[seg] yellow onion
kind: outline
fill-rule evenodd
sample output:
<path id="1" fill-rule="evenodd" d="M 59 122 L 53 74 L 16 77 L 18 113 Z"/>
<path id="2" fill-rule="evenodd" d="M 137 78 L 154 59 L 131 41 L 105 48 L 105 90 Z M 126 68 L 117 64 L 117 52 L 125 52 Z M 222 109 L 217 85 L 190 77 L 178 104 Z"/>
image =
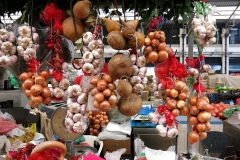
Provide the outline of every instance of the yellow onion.
<path id="1" fill-rule="evenodd" d="M 30 90 L 32 95 L 35 96 L 37 96 L 41 94 L 43 90 L 43 89 L 42 85 L 38 84 L 36 84 L 32 86 Z"/>
<path id="2" fill-rule="evenodd" d="M 194 144 L 195 143 L 199 140 L 199 136 L 197 132 L 195 131 L 191 131 L 188 135 L 188 141 L 190 144 Z"/>

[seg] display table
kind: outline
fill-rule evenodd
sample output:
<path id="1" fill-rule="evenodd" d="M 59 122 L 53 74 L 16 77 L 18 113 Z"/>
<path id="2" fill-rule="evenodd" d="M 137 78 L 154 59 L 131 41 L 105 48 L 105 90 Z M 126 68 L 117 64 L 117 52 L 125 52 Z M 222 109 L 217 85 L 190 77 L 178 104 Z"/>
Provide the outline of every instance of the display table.
<path id="1" fill-rule="evenodd" d="M 229 86 L 234 88 L 236 87 L 240 87 L 240 76 L 234 76 L 223 74 L 217 74 L 213 75 L 208 75 L 208 79 L 207 82 L 208 88 L 210 88 L 214 89 L 217 82 L 220 81 L 225 85 L 223 86 Z"/>

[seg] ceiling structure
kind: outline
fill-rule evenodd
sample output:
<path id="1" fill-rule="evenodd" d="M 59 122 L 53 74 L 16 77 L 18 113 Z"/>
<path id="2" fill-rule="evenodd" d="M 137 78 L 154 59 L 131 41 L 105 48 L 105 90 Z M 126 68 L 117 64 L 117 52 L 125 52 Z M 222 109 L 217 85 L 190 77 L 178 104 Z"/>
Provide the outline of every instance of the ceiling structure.
<path id="1" fill-rule="evenodd" d="M 212 6 L 216 6 L 217 8 L 217 12 L 220 13 L 215 15 L 215 16 L 217 24 L 221 24 L 225 25 L 225 28 L 240 28 L 240 1 L 238 0 L 229 0 L 231 1 L 225 0 L 208 0 L 208 4 L 209 2 Z M 6 16 L 4 19 L 5 22 L 3 23 L 10 23 L 12 22 L 21 16 L 21 13 L 17 13 L 15 14 L 11 14 L 11 17 Z M 134 10 L 130 10 L 132 11 L 126 11 L 125 15 L 127 20 L 131 20 L 134 19 Z M 106 13 L 104 13 L 103 9 L 99 9 L 100 18 L 101 17 L 105 17 L 106 15 Z M 182 25 L 183 21 L 180 16 L 178 23 Z M 172 24 L 175 23 L 171 20 L 170 20 L 166 23 L 168 24 Z M 120 12 L 122 12 L 122 6 L 120 6 L 119 9 Z M 118 19 L 118 17 L 116 16 L 111 17 L 114 19 Z M 123 18 L 124 20 L 124 16 L 120 16 Z M 137 17 L 135 18 L 139 18 L 141 17 Z"/>

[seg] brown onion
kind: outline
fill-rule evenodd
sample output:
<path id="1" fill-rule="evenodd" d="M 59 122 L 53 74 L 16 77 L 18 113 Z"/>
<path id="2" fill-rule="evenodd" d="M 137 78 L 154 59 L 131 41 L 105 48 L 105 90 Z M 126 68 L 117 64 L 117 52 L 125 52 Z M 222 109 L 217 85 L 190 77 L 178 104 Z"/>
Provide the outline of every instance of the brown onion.
<path id="1" fill-rule="evenodd" d="M 110 105 L 109 101 L 105 100 L 104 101 L 100 103 L 99 110 L 105 112 L 109 110 L 110 106 Z"/>
<path id="2" fill-rule="evenodd" d="M 102 79 L 97 82 L 97 86 L 98 90 L 102 91 L 106 89 L 107 87 L 107 82 L 104 80 Z"/>
<path id="3" fill-rule="evenodd" d="M 167 101 L 167 105 L 166 105 L 169 110 L 172 110 L 176 108 L 176 100 L 172 99 L 170 99 Z"/>
<path id="4" fill-rule="evenodd" d="M 199 110 L 197 106 L 193 105 L 189 107 L 189 113 L 192 115 L 197 115 L 199 112 Z"/>
<path id="5" fill-rule="evenodd" d="M 44 77 L 40 75 L 37 75 L 34 80 L 35 84 L 38 84 L 43 85 L 45 81 L 46 81 Z"/>
<path id="6" fill-rule="evenodd" d="M 196 116 L 190 115 L 188 117 L 188 123 L 191 125 L 197 125 L 199 122 Z"/>
<path id="7" fill-rule="evenodd" d="M 190 105 L 196 105 L 197 101 L 197 97 L 195 96 L 191 97 L 190 97 L 189 101 Z"/>
<path id="8" fill-rule="evenodd" d="M 211 129 L 211 125 L 209 121 L 207 121 L 206 123 L 205 121 L 206 131 L 210 131 Z"/>
<path id="9" fill-rule="evenodd" d="M 177 89 L 175 90 L 182 91 L 185 87 L 186 85 L 187 84 L 182 81 L 178 80 L 174 82 L 174 89 Z"/>
<path id="10" fill-rule="evenodd" d="M 187 97 L 187 93 L 185 92 L 181 92 L 180 94 L 179 92 L 178 99 L 181 100 L 185 101 Z"/>
<path id="11" fill-rule="evenodd" d="M 115 95 L 111 95 L 108 99 L 109 103 L 112 104 L 117 104 L 118 100 L 117 96 Z"/>
<path id="12" fill-rule="evenodd" d="M 43 101 L 43 97 L 41 96 L 31 96 L 31 101 L 30 99 L 32 106 L 30 107 L 36 107 L 40 105 Z"/>
<path id="13" fill-rule="evenodd" d="M 208 103 L 203 99 L 199 99 L 196 104 L 196 106 L 197 106 L 199 110 L 205 110 L 207 107 Z"/>
<path id="14" fill-rule="evenodd" d="M 180 113 L 179 109 L 176 108 L 172 110 L 171 113 L 176 117 L 180 115 Z"/>
<path id="15" fill-rule="evenodd" d="M 91 95 L 93 96 L 100 91 L 96 88 L 98 87 L 94 87 L 91 91 Z"/>
<path id="16" fill-rule="evenodd" d="M 186 106 L 186 105 L 185 101 L 181 100 L 178 100 L 176 106 L 177 104 L 177 108 L 180 109 L 181 109 Z"/>
<path id="17" fill-rule="evenodd" d="M 41 71 L 40 74 L 42 76 L 47 80 L 50 76 L 50 73 L 48 71 L 44 70 L 45 71 Z"/>
<path id="18" fill-rule="evenodd" d="M 186 106 L 181 109 L 180 110 L 180 115 L 185 116 L 189 115 L 189 111 L 187 107 Z"/>
<path id="19" fill-rule="evenodd" d="M 27 72 L 24 72 L 20 74 L 19 79 L 22 81 L 24 81 L 28 78 L 30 78 Z"/>
<path id="20" fill-rule="evenodd" d="M 27 98 L 29 98 L 33 95 L 31 95 L 31 91 L 29 90 L 25 90 L 24 93 Z"/>
<path id="21" fill-rule="evenodd" d="M 200 132 L 205 132 L 206 130 L 206 128 L 205 123 L 199 122 L 196 126 L 197 130 Z"/>
<path id="22" fill-rule="evenodd" d="M 207 98 L 209 97 L 204 96 L 203 99 L 208 103 L 210 103 L 209 99 Z"/>
<path id="23" fill-rule="evenodd" d="M 47 87 L 43 87 L 43 90 L 41 94 L 44 98 L 49 97 L 51 96 L 51 92 L 49 88 Z"/>
<path id="24" fill-rule="evenodd" d="M 208 103 L 205 109 L 205 111 L 208 111 L 208 113 L 211 109 L 211 105 L 209 104 Z"/>
<path id="25" fill-rule="evenodd" d="M 104 102 L 104 94 L 101 92 L 99 92 L 95 94 L 94 97 L 95 101 L 99 102 L 100 104 L 103 100 Z"/>
<path id="26" fill-rule="evenodd" d="M 95 100 L 93 104 L 93 105 L 95 108 L 99 108 L 100 104 L 100 103 Z"/>
<path id="27" fill-rule="evenodd" d="M 170 90 L 172 90 L 168 88 L 164 91 L 166 92 L 166 96 L 172 96 L 170 94 Z"/>
<path id="28" fill-rule="evenodd" d="M 191 131 L 188 135 L 188 141 L 190 144 L 194 144 L 195 143 L 199 140 L 199 136 L 197 132 L 195 131 Z"/>
<path id="29" fill-rule="evenodd" d="M 146 46 L 150 46 L 151 44 L 151 39 L 147 37 L 144 39 L 144 45 Z"/>
<path id="30" fill-rule="evenodd" d="M 197 115 L 197 119 L 201 122 L 206 122 L 210 120 L 211 118 L 211 114 L 209 112 L 205 111 L 202 111 Z"/>
<path id="31" fill-rule="evenodd" d="M 23 82 L 22 86 L 23 84 L 25 89 L 30 89 L 34 84 L 34 82 L 32 78 L 28 78 Z"/>
<path id="32" fill-rule="evenodd" d="M 92 85 L 96 86 L 98 82 L 100 79 L 101 78 L 97 76 L 93 76 L 90 80 L 89 84 L 90 83 Z"/>
<path id="33" fill-rule="evenodd" d="M 38 84 L 36 84 L 32 86 L 30 90 L 32 95 L 35 96 L 37 96 L 41 94 L 43 90 L 43 89 L 42 85 Z"/>
<path id="34" fill-rule="evenodd" d="M 148 46 L 144 48 L 143 53 L 146 57 L 152 50 L 153 52 L 153 47 L 152 46 Z"/>
<path id="35" fill-rule="evenodd" d="M 159 41 L 158 39 L 152 39 L 151 44 L 151 46 L 156 47 L 158 46 L 160 42 Z"/>
<path id="36" fill-rule="evenodd" d="M 108 83 L 107 87 L 112 90 L 112 91 L 116 89 L 116 87 L 115 83 L 111 82 L 112 83 Z"/>
<path id="37" fill-rule="evenodd" d="M 105 97 L 108 97 L 112 95 L 112 90 L 108 88 L 104 89 L 106 90 L 102 90 L 104 91 L 102 92 Z"/>
<path id="38" fill-rule="evenodd" d="M 152 39 L 151 40 L 155 38 L 155 33 L 153 32 L 149 32 L 148 34 L 148 38 Z"/>
<path id="39" fill-rule="evenodd" d="M 205 132 L 201 132 L 197 133 L 199 134 L 199 139 L 202 140 L 206 139 L 207 137 L 207 133 Z"/>
<path id="40" fill-rule="evenodd" d="M 52 98 L 50 97 L 45 97 L 44 99 L 43 97 L 43 102 L 41 103 L 48 104 L 51 102 Z"/>
<path id="41" fill-rule="evenodd" d="M 178 97 L 178 91 L 175 89 L 171 89 L 170 92 L 171 97 L 175 98 Z"/>
<path id="42" fill-rule="evenodd" d="M 112 82 L 112 77 L 108 74 L 104 74 L 102 78 L 103 79 L 107 82 L 109 83 Z"/>

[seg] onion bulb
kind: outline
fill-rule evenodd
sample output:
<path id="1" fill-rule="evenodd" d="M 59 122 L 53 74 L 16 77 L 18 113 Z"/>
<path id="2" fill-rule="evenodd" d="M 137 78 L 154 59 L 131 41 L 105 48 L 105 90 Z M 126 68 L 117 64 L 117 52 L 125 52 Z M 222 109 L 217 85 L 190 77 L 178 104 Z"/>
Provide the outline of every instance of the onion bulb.
<path id="1" fill-rule="evenodd" d="M 178 97 L 178 91 L 175 89 L 171 89 L 170 92 L 171 97 L 175 98 Z"/>
<path id="2" fill-rule="evenodd" d="M 192 115 L 189 115 L 188 118 L 188 123 L 191 125 L 197 125 L 199 122 L 197 117 Z"/>
<path id="3" fill-rule="evenodd" d="M 98 82 L 100 79 L 101 78 L 97 76 L 93 76 L 90 80 L 89 84 L 90 83 L 92 85 L 96 86 Z"/>
<path id="4" fill-rule="evenodd" d="M 107 82 L 109 83 L 112 82 L 112 77 L 108 74 L 104 74 L 102 78 L 103 79 Z"/>
<path id="5" fill-rule="evenodd" d="M 178 90 L 179 91 L 185 90 L 184 89 L 186 85 L 187 84 L 182 81 L 178 80 L 176 81 L 175 81 L 174 85 L 174 89 Z"/>
<path id="6" fill-rule="evenodd" d="M 205 121 L 206 131 L 210 131 L 211 129 L 211 125 L 209 121 L 207 121 L 206 123 Z"/>
<path id="7" fill-rule="evenodd" d="M 201 132 L 197 133 L 199 134 L 199 139 L 202 140 L 206 139 L 207 137 L 207 133 L 205 132 Z"/>
<path id="8" fill-rule="evenodd" d="M 181 109 L 186 106 L 186 105 L 185 101 L 181 100 L 178 100 L 176 105 L 178 109 Z"/>
<path id="9" fill-rule="evenodd" d="M 197 115 L 197 119 L 201 122 L 206 122 L 210 120 L 211 118 L 211 114 L 209 112 L 205 111 L 202 111 Z"/>
<path id="10" fill-rule="evenodd" d="M 195 96 L 191 97 L 190 97 L 189 101 L 190 105 L 196 105 L 197 101 L 197 97 Z"/>
<path id="11" fill-rule="evenodd" d="M 97 82 L 97 86 L 98 90 L 102 91 L 106 89 L 107 87 L 107 82 L 104 80 L 102 79 Z"/>
<path id="12" fill-rule="evenodd" d="M 194 144 L 195 143 L 199 140 L 199 136 L 197 132 L 195 131 L 191 131 L 188 135 L 188 141 L 190 144 Z"/>
<path id="13" fill-rule="evenodd" d="M 41 94 L 43 90 L 43 89 L 42 85 L 38 84 L 34 85 L 33 85 L 30 90 L 32 95 L 35 96 L 37 96 Z"/>
<path id="14" fill-rule="evenodd" d="M 197 130 L 200 132 L 205 132 L 206 130 L 206 128 L 205 123 L 199 122 L 196 126 Z"/>
<path id="15" fill-rule="evenodd" d="M 192 115 L 197 115 L 199 112 L 199 110 L 197 106 L 193 105 L 188 108 L 189 109 L 189 113 Z"/>
<path id="16" fill-rule="evenodd" d="M 105 112 L 109 110 L 110 106 L 110 105 L 109 101 L 105 100 L 101 102 L 99 108 L 99 110 Z"/>
<path id="17" fill-rule="evenodd" d="M 104 94 L 101 92 L 97 92 L 94 96 L 95 101 L 98 101 L 96 102 L 101 103 L 103 100 L 104 102 Z"/>
<path id="18" fill-rule="evenodd" d="M 23 82 L 22 86 L 23 85 L 25 89 L 30 89 L 34 84 L 34 82 L 32 78 L 28 78 Z"/>
<path id="19" fill-rule="evenodd" d="M 181 109 L 180 110 L 180 115 L 185 116 L 189 115 L 189 110 L 186 106 Z"/>
<path id="20" fill-rule="evenodd" d="M 180 94 L 179 92 L 178 99 L 181 100 L 185 101 L 187 97 L 187 93 L 185 92 L 181 92 Z"/>
<path id="21" fill-rule="evenodd" d="M 203 99 L 199 99 L 196 104 L 196 106 L 199 108 L 197 109 L 204 110 L 207 108 L 208 103 Z"/>
<path id="22" fill-rule="evenodd" d="M 176 108 L 172 110 L 171 113 L 176 117 L 180 115 L 180 111 Z"/>

